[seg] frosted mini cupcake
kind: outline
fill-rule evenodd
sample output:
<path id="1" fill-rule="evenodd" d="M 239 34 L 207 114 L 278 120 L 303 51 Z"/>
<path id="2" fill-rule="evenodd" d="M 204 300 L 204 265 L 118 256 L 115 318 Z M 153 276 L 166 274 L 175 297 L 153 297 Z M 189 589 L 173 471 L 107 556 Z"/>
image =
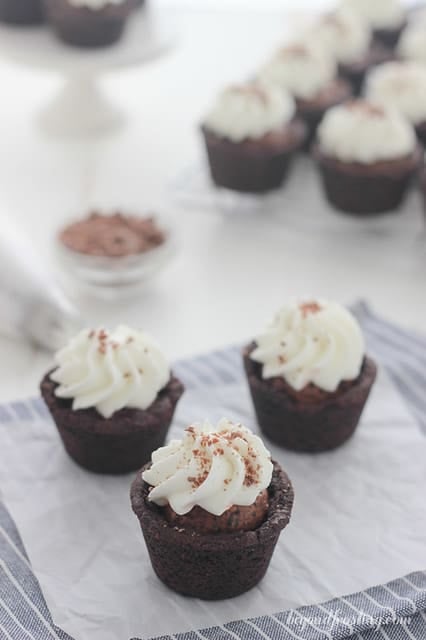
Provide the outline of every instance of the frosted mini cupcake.
<path id="1" fill-rule="evenodd" d="M 370 73 L 367 80 L 366 91 L 367 97 L 377 103 L 394 108 L 410 121 L 415 128 L 418 136 L 422 143 L 426 145 L 426 66 L 414 62 L 408 63 L 391 62 L 381 66 Z"/>
<path id="2" fill-rule="evenodd" d="M 355 13 L 371 27 L 375 39 L 392 49 L 394 48 L 406 23 L 406 15 L 403 3 L 399 0 L 341 0 L 340 7 L 351 10 Z"/>
<path id="3" fill-rule="evenodd" d="M 216 186 L 247 193 L 263 193 L 280 187 L 286 178 L 290 163 L 296 151 L 300 149 L 305 139 L 305 128 L 302 122 L 295 117 L 295 104 L 291 96 L 275 88 L 253 84 L 227 87 L 218 97 L 213 107 L 205 119 L 202 128 L 212 179 Z"/>
<path id="4" fill-rule="evenodd" d="M 385 212 L 396 209 L 401 203 L 412 179 L 422 163 L 422 153 L 413 127 L 399 112 L 365 100 L 356 100 L 331 109 L 325 116 L 318 129 L 318 137 L 314 152 L 323 182 L 326 195 L 331 204 L 342 211 L 359 214 L 369 214 Z"/>
<path id="5" fill-rule="evenodd" d="M 321 300 L 309 300 L 287 304 L 278 313 L 266 331 L 244 350 L 244 365 L 259 425 L 264 434 L 272 441 L 286 448 L 299 451 L 317 452 L 337 448 L 352 436 L 358 423 L 376 376 L 376 365 L 366 354 L 364 340 L 358 323 L 351 313 L 337 303 Z"/>
<path id="6" fill-rule="evenodd" d="M 350 83 L 355 94 L 360 93 L 365 75 L 369 69 L 389 59 L 390 55 L 389 51 L 382 46 L 372 42 L 372 31 L 368 24 L 355 13 L 349 10 L 340 9 L 333 12 L 324 14 L 317 19 L 307 34 L 310 44 L 318 47 L 330 55 L 338 63 L 339 74 Z"/>
<path id="7" fill-rule="evenodd" d="M 273 462 L 269 453 L 260 439 L 243 426 L 224 419 L 215 426 L 208 423 L 188 427 L 181 440 L 175 440 L 152 454 L 152 460 L 135 479 L 131 491 L 132 508 L 139 519 L 154 571 L 167 586 L 184 595 L 211 600 L 234 597 L 254 587 L 265 575 L 278 538 L 290 519 L 294 496 L 289 478 L 277 463 Z"/>
<path id="8" fill-rule="evenodd" d="M 351 94 L 351 88 L 347 82 L 337 77 L 337 69 L 336 64 L 329 55 L 319 51 L 314 47 L 305 45 L 301 42 L 297 42 L 288 45 L 279 50 L 266 64 L 260 71 L 259 78 L 262 82 L 275 86 L 293 95 L 296 102 L 298 116 L 303 119 L 308 128 L 307 147 L 313 139 L 317 126 L 327 109 L 348 99 Z"/>
<path id="9" fill-rule="evenodd" d="M 121 38 L 128 18 L 134 9 L 134 0 L 43 0 L 47 19 L 59 37 L 67 43 L 75 46 L 93 48 L 111 45 Z"/>
<path id="10" fill-rule="evenodd" d="M 153 339 L 143 332 L 120 326 L 110 333 L 102 329 L 82 331 L 62 350 L 56 354 L 56 368 L 46 374 L 41 384 L 42 396 L 55 422 L 66 450 L 77 463 L 90 470 L 100 473 L 125 473 L 135 470 L 149 460 L 152 451 L 163 444 L 178 402 L 184 390 L 183 385 L 174 377 L 164 356 Z"/>

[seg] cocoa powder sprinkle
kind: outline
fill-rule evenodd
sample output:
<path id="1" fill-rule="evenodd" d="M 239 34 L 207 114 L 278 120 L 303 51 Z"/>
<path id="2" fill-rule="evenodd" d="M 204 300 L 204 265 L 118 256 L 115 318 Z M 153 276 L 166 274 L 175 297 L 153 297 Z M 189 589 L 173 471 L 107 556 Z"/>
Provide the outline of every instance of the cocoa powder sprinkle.
<path id="1" fill-rule="evenodd" d="M 384 109 L 378 105 L 362 100 L 354 100 L 346 104 L 346 107 L 351 110 L 360 112 L 373 117 L 384 117 L 385 113 Z"/>
<path id="2" fill-rule="evenodd" d="M 281 55 L 285 57 L 286 56 L 290 54 L 291 55 L 295 55 L 299 57 L 307 57 L 308 55 L 308 51 L 306 47 L 304 45 L 300 44 L 292 44 L 294 45 L 289 45 L 281 49 Z"/>
<path id="3" fill-rule="evenodd" d="M 59 235 L 60 242 L 69 249 L 79 254 L 116 258 L 144 253 L 164 243 L 166 239 L 165 233 L 161 230 L 152 216 L 144 217 L 125 215 L 119 212 L 108 215 L 94 211 L 85 218 L 68 225 Z"/>
<path id="4" fill-rule="evenodd" d="M 300 309 L 302 313 L 303 317 L 307 317 L 310 314 L 319 313 L 322 309 L 322 308 L 320 304 L 314 301 L 310 301 L 312 302 L 308 302 L 300 304 Z"/>
<path id="5" fill-rule="evenodd" d="M 253 83 L 254 84 L 242 85 L 237 85 L 230 87 L 230 90 L 236 93 L 244 94 L 248 96 L 253 96 L 259 100 L 262 104 L 266 105 L 268 102 L 268 96 L 266 92 L 259 86 Z"/>
<path id="6" fill-rule="evenodd" d="M 225 448 L 220 444 L 226 442 L 233 448 L 238 449 L 234 444 L 235 439 L 240 439 L 246 442 L 244 431 L 232 431 L 234 432 L 207 433 L 201 434 L 200 441 L 200 448 L 196 448 L 192 449 L 192 454 L 198 461 L 200 471 L 198 475 L 189 477 L 188 480 L 194 490 L 200 486 L 207 478 L 211 468 L 212 461 L 212 457 L 225 456 Z M 246 457 L 243 460 L 246 472 L 245 474 L 244 485 L 248 487 L 258 483 L 260 479 L 262 466 L 258 463 L 256 451 L 249 445 Z M 191 426 L 186 429 L 187 433 L 194 438 L 198 437 L 196 427 Z M 231 481 L 231 479 L 226 479 L 223 484 L 228 485 Z M 212 449 L 210 454 L 205 450 Z"/>

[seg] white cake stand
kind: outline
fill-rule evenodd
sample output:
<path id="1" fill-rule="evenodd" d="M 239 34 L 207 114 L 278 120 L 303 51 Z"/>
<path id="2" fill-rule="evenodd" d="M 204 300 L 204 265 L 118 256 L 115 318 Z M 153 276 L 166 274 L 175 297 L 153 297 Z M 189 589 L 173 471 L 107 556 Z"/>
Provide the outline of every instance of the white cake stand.
<path id="1" fill-rule="evenodd" d="M 154 10 L 146 8 L 135 12 L 130 18 L 125 34 L 121 41 L 112 46 L 100 49 L 86 49 L 72 47 L 62 43 L 47 27 L 27 28 L 16 28 L 0 25 L 0 55 L 14 62 L 30 67 L 57 72 L 65 77 L 65 82 L 60 92 L 41 114 L 40 119 L 43 129 L 52 134 L 63 136 L 84 136 L 108 132 L 117 128 L 124 122 L 124 116 L 108 99 L 99 88 L 98 81 L 102 75 L 115 70 L 148 63 L 169 51 L 176 41 L 176 35 L 172 25 Z"/>

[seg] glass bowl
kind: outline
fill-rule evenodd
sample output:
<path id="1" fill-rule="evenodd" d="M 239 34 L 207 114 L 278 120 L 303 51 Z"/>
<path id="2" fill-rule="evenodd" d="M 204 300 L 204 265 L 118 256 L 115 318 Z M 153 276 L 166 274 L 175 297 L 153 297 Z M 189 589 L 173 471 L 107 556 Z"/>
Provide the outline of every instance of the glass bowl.
<path id="1" fill-rule="evenodd" d="M 174 231 L 160 216 L 154 216 L 159 228 L 165 233 L 165 241 L 160 245 L 145 252 L 131 255 L 115 257 L 91 255 L 74 251 L 64 245 L 57 236 L 56 241 L 56 259 L 65 275 L 77 281 L 85 288 L 96 294 L 103 295 L 107 297 L 130 293 L 142 286 L 150 279 L 166 267 L 176 254 L 176 240 Z"/>

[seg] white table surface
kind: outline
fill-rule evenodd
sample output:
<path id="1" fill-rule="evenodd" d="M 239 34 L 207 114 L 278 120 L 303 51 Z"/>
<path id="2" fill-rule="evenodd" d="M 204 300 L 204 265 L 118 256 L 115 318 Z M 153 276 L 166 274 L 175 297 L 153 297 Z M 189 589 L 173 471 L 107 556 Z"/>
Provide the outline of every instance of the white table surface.
<path id="1" fill-rule="evenodd" d="M 156 336 L 172 359 L 242 340 L 258 332 L 287 297 L 307 294 L 326 296 L 348 303 L 359 297 L 367 298 L 379 312 L 406 326 L 421 330 L 426 327 L 426 296 L 425 292 L 426 252 L 408 227 L 402 235 L 377 232 L 361 235 L 362 242 L 353 241 L 351 234 L 304 233 L 267 216 L 230 216 L 178 204 L 167 186 L 198 160 L 201 146 L 196 127 L 218 87 L 249 75 L 279 41 L 288 23 L 284 9 L 254 10 L 235 7 L 231 9 L 174 11 L 181 34 L 179 47 L 170 56 L 151 65 L 109 76 L 104 86 L 128 114 L 127 127 L 111 138 L 64 141 L 45 137 L 37 127 L 36 114 L 56 90 L 60 79 L 47 73 L 37 73 L 0 61 L 0 84 L 2 88 L 0 127 L 0 207 L 29 233 L 36 249 L 50 258 L 54 233 L 66 220 L 84 214 L 91 205 L 140 212 L 153 208 L 166 211 L 173 217 L 181 238 L 180 252 L 174 263 L 130 302 L 113 304 L 78 296 L 81 309 L 90 324 L 113 325 L 119 321 L 144 327 Z M 36 394 L 38 382 L 52 357 L 24 344 L 3 337 L 0 341 L 0 402 Z M 408 206 L 417 209 L 407 221 L 421 221 L 420 201 L 413 197 Z M 303 198 L 303 166 L 298 177 Z"/>

